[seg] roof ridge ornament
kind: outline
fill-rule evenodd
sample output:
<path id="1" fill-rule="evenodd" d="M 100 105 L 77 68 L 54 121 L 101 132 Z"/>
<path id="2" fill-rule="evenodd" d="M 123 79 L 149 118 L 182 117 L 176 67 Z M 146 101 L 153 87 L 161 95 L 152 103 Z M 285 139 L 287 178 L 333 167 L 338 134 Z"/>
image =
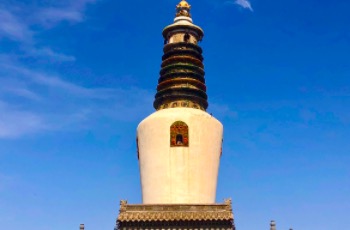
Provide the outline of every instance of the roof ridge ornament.
<path id="1" fill-rule="evenodd" d="M 127 206 L 128 204 L 127 200 L 121 200 L 120 203 L 120 212 L 123 212 L 127 210 Z"/>
<path id="2" fill-rule="evenodd" d="M 190 17 L 191 19 L 191 15 L 190 12 L 191 6 L 187 1 L 183 0 L 176 6 L 177 14 L 176 12 L 176 17 L 184 16 L 186 17 Z"/>

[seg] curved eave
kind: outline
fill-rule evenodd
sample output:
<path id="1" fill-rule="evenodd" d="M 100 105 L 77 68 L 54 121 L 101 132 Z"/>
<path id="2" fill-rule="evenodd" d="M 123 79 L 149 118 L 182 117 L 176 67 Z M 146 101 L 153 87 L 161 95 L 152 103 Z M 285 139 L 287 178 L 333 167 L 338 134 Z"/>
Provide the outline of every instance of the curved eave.
<path id="1" fill-rule="evenodd" d="M 226 221 L 230 224 L 234 218 L 232 213 L 228 211 L 223 212 L 179 212 L 180 213 L 174 212 L 152 212 L 146 213 L 148 212 L 136 213 L 138 212 L 130 213 L 121 213 L 117 218 L 118 223 L 125 222 L 149 222 L 180 221 L 185 221 L 183 222 L 192 221 Z"/>
<path id="2" fill-rule="evenodd" d="M 168 33 L 172 30 L 183 29 L 189 29 L 193 30 L 198 34 L 199 38 L 201 41 L 204 36 L 204 32 L 200 27 L 190 23 L 175 23 L 173 24 L 168 26 L 164 28 L 162 34 L 164 38 L 166 38 Z"/>

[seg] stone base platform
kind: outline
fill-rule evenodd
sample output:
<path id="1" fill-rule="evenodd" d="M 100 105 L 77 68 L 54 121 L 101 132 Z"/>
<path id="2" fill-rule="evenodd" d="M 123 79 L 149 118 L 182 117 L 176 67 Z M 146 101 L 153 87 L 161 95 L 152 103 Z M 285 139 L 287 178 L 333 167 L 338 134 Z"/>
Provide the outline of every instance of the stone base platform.
<path id="1" fill-rule="evenodd" d="M 235 230 L 234 221 L 234 217 L 232 211 L 232 205 L 231 200 L 227 200 L 221 204 L 173 204 L 135 205 L 129 204 L 125 201 L 121 201 L 119 215 L 117 219 L 117 229 L 120 230 Z"/>

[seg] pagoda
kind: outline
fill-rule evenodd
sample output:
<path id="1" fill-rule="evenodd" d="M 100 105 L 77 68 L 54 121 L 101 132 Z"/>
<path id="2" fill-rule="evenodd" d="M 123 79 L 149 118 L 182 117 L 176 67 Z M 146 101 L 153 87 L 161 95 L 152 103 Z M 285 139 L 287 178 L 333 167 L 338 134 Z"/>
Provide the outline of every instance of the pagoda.
<path id="1" fill-rule="evenodd" d="M 153 105 L 156 111 L 147 117 L 137 127 L 137 150 L 140 169 L 142 194 L 142 204 L 129 204 L 125 201 L 121 201 L 119 215 L 117 219 L 117 229 L 122 230 L 184 229 L 189 230 L 200 229 L 235 230 L 231 200 L 226 200 L 222 203 L 216 203 L 216 190 L 220 159 L 222 154 L 223 126 L 215 117 L 205 111 L 208 107 L 202 51 L 199 42 L 203 40 L 204 33 L 202 29 L 193 23 L 190 10 L 191 6 L 183 0 L 176 7 L 176 15 L 173 23 L 163 29 L 164 46 L 160 74 L 155 99 Z"/>

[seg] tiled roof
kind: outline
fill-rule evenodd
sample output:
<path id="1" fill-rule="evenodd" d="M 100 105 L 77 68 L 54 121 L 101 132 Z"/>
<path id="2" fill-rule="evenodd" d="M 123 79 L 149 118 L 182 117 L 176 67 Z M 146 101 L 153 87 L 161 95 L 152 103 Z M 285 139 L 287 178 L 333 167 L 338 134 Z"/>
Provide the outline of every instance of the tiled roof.
<path id="1" fill-rule="evenodd" d="M 230 199 L 223 204 L 198 205 L 188 204 L 180 204 L 158 205 L 130 205 L 125 201 L 121 201 L 120 213 L 117 220 L 119 223 L 124 222 L 135 222 L 168 221 L 202 221 L 206 220 L 211 221 L 216 221 L 220 220 L 225 221 L 233 221 L 232 207 Z"/>

